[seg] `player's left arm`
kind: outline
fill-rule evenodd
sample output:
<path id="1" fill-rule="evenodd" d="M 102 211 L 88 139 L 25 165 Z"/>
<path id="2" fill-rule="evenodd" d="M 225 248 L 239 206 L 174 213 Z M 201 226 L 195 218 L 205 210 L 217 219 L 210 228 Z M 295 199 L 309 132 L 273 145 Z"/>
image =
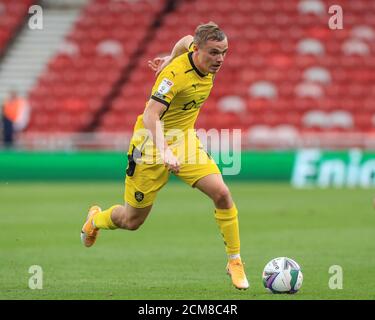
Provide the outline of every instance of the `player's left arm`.
<path id="1" fill-rule="evenodd" d="M 175 45 L 172 50 L 171 54 L 164 57 L 157 57 L 152 60 L 153 61 L 148 61 L 148 64 L 150 68 L 154 71 L 155 71 L 155 75 L 158 76 L 160 72 L 164 69 L 164 67 L 168 65 L 172 60 L 186 52 L 188 52 L 191 45 L 195 38 L 191 35 L 187 35 L 179 40 Z"/>

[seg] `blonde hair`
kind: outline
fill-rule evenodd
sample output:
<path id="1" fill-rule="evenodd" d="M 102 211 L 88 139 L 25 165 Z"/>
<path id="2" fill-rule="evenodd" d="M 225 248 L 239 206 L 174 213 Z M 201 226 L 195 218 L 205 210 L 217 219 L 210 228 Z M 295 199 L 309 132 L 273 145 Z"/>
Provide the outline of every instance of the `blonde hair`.
<path id="1" fill-rule="evenodd" d="M 217 24 L 211 21 L 207 23 L 199 25 L 195 30 L 194 43 L 196 46 L 201 47 L 208 41 L 210 40 L 217 41 L 223 41 L 226 37 L 225 33 L 221 30 Z"/>

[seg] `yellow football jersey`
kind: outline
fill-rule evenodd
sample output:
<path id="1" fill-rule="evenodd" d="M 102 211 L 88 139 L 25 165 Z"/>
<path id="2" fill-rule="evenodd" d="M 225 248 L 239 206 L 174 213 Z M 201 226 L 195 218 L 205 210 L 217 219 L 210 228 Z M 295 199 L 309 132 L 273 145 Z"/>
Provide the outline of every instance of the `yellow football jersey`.
<path id="1" fill-rule="evenodd" d="M 170 64 L 165 67 L 159 75 L 152 89 L 151 98 L 165 105 L 167 108 L 160 118 L 163 122 L 165 132 L 171 129 L 178 129 L 185 132 L 189 129 L 193 129 L 201 107 L 208 97 L 210 93 L 213 83 L 214 75 L 210 73 L 206 75 L 201 73 L 194 64 L 192 56 L 194 52 L 190 51 L 174 59 Z M 143 128 L 143 116 L 138 116 L 136 128 L 138 129 Z"/>
<path id="2" fill-rule="evenodd" d="M 204 149 L 195 132 L 194 125 L 201 107 L 209 95 L 213 84 L 214 74 L 203 75 L 194 64 L 192 57 L 192 50 L 176 58 L 167 66 L 160 73 L 152 89 L 151 98 L 165 105 L 166 109 L 160 117 L 163 123 L 165 139 L 172 151 L 179 160 L 181 164 L 180 170 L 177 176 L 187 183 L 192 186 L 200 179 L 210 174 L 221 174 L 215 162 Z M 170 173 L 164 165 L 160 154 L 149 135 L 143 124 L 143 115 L 139 115 L 129 147 L 128 156 L 129 163 L 126 173 L 125 201 L 135 208 L 141 208 L 151 205 L 154 201 L 159 190 L 167 183 Z"/>

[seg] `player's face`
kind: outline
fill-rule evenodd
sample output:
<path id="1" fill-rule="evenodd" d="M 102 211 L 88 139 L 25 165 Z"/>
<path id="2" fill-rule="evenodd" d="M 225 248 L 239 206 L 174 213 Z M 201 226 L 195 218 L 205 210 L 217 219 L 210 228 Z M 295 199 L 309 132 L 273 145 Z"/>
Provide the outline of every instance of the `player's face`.
<path id="1" fill-rule="evenodd" d="M 204 73 L 217 73 L 220 69 L 224 61 L 225 56 L 228 49 L 228 42 L 226 37 L 223 41 L 218 41 L 208 40 L 205 45 L 201 48 L 197 48 L 198 54 L 199 65 Z"/>

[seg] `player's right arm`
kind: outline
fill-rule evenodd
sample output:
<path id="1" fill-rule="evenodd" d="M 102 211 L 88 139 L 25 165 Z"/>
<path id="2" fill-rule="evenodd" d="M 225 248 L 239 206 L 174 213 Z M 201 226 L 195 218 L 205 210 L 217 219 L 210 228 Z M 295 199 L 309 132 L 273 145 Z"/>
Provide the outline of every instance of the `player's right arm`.
<path id="1" fill-rule="evenodd" d="M 164 137 L 164 131 L 161 120 L 168 111 L 173 99 L 186 87 L 186 77 L 184 72 L 180 70 L 179 65 L 177 65 L 173 62 L 165 68 L 162 71 L 158 76 L 152 89 L 150 98 L 143 114 L 143 119 L 144 127 L 149 130 L 152 135 L 153 142 L 160 153 L 166 167 L 173 172 L 178 173 L 180 165 L 179 161 L 173 154 Z"/>
<path id="2" fill-rule="evenodd" d="M 164 104 L 153 99 L 150 99 L 145 110 L 143 115 L 143 119 L 144 127 L 150 131 L 153 141 L 160 153 L 162 157 L 165 166 L 171 171 L 178 174 L 180 168 L 180 164 L 178 160 L 174 155 L 172 151 L 169 147 L 165 140 L 161 122 L 160 120 L 161 116 L 167 109 L 167 108 Z"/>
<path id="3" fill-rule="evenodd" d="M 187 35 L 179 40 L 175 45 L 170 55 L 171 59 L 171 61 L 175 58 L 181 55 L 186 52 L 188 52 L 191 44 L 194 40 L 194 37 L 191 35 Z"/>
<path id="4" fill-rule="evenodd" d="M 170 55 L 163 57 L 157 57 L 152 60 L 153 61 L 148 61 L 148 64 L 151 69 L 156 72 L 155 75 L 158 76 L 160 72 L 164 69 L 164 67 L 168 65 L 172 60 L 186 52 L 188 52 L 191 45 L 194 39 L 195 38 L 191 35 L 187 35 L 179 40 L 174 46 Z"/>

